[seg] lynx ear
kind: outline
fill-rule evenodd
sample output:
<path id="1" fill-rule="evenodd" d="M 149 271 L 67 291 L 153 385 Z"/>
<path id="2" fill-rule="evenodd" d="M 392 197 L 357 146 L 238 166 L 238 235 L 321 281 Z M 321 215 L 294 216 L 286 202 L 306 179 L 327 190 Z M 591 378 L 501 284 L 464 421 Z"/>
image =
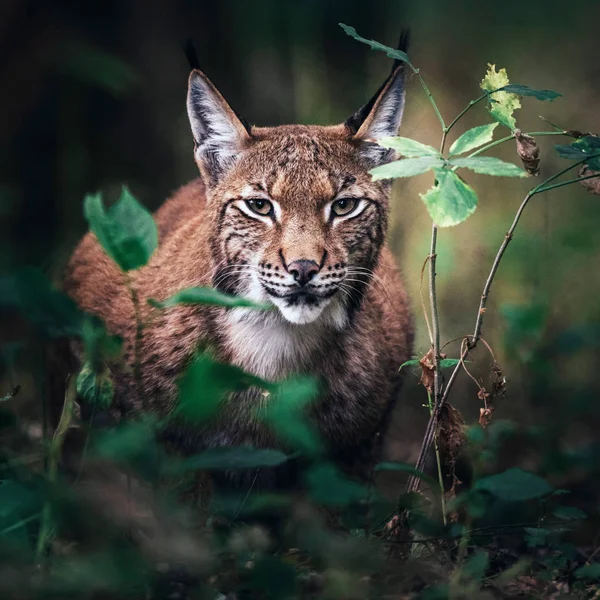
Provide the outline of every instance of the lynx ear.
<path id="1" fill-rule="evenodd" d="M 201 71 L 195 69 L 190 73 L 187 102 L 187 110 L 195 144 L 195 159 L 207 184 L 214 185 L 235 162 L 246 144 L 250 139 L 250 127 L 239 118 L 213 84 Z"/>
<path id="2" fill-rule="evenodd" d="M 345 125 L 354 139 L 362 142 L 361 151 L 364 158 L 371 164 L 380 164 L 387 162 L 393 158 L 393 152 L 378 145 L 373 141 L 389 136 L 396 136 L 400 124 L 404 108 L 405 90 L 405 67 L 401 65 L 396 67 L 386 81 L 374 96 L 360 109 L 346 121 Z"/>

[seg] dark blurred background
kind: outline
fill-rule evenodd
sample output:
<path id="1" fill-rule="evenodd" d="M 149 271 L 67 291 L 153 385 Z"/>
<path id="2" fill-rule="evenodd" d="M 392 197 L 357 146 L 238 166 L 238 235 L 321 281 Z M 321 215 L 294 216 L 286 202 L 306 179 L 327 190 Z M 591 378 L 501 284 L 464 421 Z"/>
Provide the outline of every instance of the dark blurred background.
<path id="1" fill-rule="evenodd" d="M 538 115 L 567 128 L 599 132 L 600 68 L 597 49 L 600 3 L 590 0 L 568 3 L 545 0 L 500 2 L 421 0 L 308 0 L 283 2 L 279 0 L 103 0 L 98 2 L 2 0 L 0 11 L 0 268 L 32 263 L 55 275 L 85 229 L 81 202 L 86 193 L 100 189 L 111 195 L 125 182 L 144 205 L 155 209 L 171 192 L 197 175 L 185 109 L 188 67 L 182 47 L 187 38 L 194 41 L 202 67 L 237 111 L 255 125 L 274 125 L 292 122 L 325 124 L 342 121 L 371 96 L 390 69 L 389 59 L 344 35 L 337 22 L 355 26 L 361 34 L 393 46 L 402 27 L 410 27 L 412 35 L 411 59 L 420 69 L 448 120 L 480 93 L 479 84 L 490 62 L 507 69 L 511 82 L 560 91 L 564 96 L 550 104 L 526 98 L 516 118 L 524 132 L 551 129 Z M 511 418 L 520 426 L 542 429 L 553 451 L 571 456 L 582 448 L 596 448 L 597 394 L 599 383 L 600 200 L 572 185 L 533 199 L 500 268 L 487 309 L 483 332 L 509 379 L 507 397 L 498 402 L 494 419 Z M 498 246 L 531 182 L 465 175 L 481 196 L 479 209 L 465 224 L 439 232 L 438 267 L 443 342 L 472 332 L 481 289 Z M 416 352 L 422 356 L 428 345 L 419 299 L 419 276 L 429 245 L 430 221 L 418 194 L 431 185 L 430 175 L 395 183 L 390 241 L 412 296 L 419 325 Z M 389 445 L 392 458 L 413 460 L 417 452 L 426 420 L 425 395 L 412 371 L 404 390 Z M 402 134 L 438 146 L 440 126 L 414 77 L 410 81 Z M 14 379 L 22 385 L 18 409 L 24 418 L 35 413 L 37 387 L 24 357 L 0 383 L 6 389 Z M 475 385 L 462 375 L 452 398 L 468 422 L 477 421 L 480 406 Z M 542 139 L 542 177 L 566 166 L 551 147 L 561 139 Z M 481 348 L 469 368 L 489 386 L 490 357 Z M 491 121 L 482 104 L 453 132 Z M 518 458 L 527 466 L 541 459 L 527 443 Z M 501 146 L 497 155 L 517 163 L 513 145 Z M 5 342 L 20 335 L 4 327 Z M 446 347 L 449 357 L 458 355 L 457 344 Z"/>

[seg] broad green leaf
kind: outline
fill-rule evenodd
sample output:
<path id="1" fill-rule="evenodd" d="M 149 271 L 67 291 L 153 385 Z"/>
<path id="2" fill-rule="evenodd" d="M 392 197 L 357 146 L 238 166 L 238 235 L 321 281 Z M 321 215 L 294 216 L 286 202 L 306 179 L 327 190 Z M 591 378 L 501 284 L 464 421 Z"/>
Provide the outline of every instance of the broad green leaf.
<path id="1" fill-rule="evenodd" d="M 319 388 L 316 381 L 309 377 L 298 377 L 273 384 L 267 384 L 270 396 L 267 402 L 257 411 L 257 417 L 269 424 L 274 433 L 293 448 L 305 454 L 313 456 L 323 452 L 322 444 L 315 427 L 309 420 L 307 412 L 309 405 L 317 399 Z"/>
<path id="2" fill-rule="evenodd" d="M 204 353 L 199 356 L 192 362 L 178 382 L 179 396 L 179 402 L 174 412 L 175 416 L 197 423 L 204 421 L 214 416 L 223 400 L 232 392 L 245 390 L 251 387 L 267 389 L 270 384 L 250 374 L 235 366 L 215 361 L 208 354 Z"/>
<path id="3" fill-rule="evenodd" d="M 403 177 L 410 177 L 424 173 L 434 168 L 441 168 L 445 163 L 441 157 L 433 157 L 411 158 L 403 159 L 379 166 L 369 171 L 374 181 L 385 179 Z"/>
<path id="4" fill-rule="evenodd" d="M 115 261 L 122 271 L 127 271 L 137 269 L 147 264 L 158 244 L 158 237 L 157 228 L 152 216 L 130 193 L 127 188 L 123 187 L 120 199 L 105 212 L 100 193 L 86 196 L 84 203 L 84 213 L 91 230 L 96 236 L 100 244 L 111 259 Z"/>
<path id="5" fill-rule="evenodd" d="M 594 563 L 592 564 L 585 565 L 575 570 L 574 573 L 575 577 L 579 579 L 596 580 L 600 580 L 600 563 Z"/>
<path id="6" fill-rule="evenodd" d="M 153 416 L 146 416 L 140 420 L 124 422 L 115 428 L 102 432 L 95 440 L 94 446 L 96 454 L 101 458 L 119 461 L 127 461 L 137 458 L 140 454 L 157 447 L 155 429 L 156 431 L 157 419 Z"/>
<path id="7" fill-rule="evenodd" d="M 439 483 L 433 478 L 427 475 L 410 464 L 394 462 L 381 462 L 376 465 L 374 469 L 376 471 L 396 471 L 405 472 L 415 476 L 427 483 L 435 493 L 439 488 Z"/>
<path id="8" fill-rule="evenodd" d="M 536 475 L 522 470 L 518 468 L 510 468 L 502 473 L 482 478 L 477 481 L 475 488 L 486 491 L 500 499 L 507 501 L 523 501 L 541 497 L 550 493 L 554 490 L 551 485 L 543 479 Z"/>
<path id="9" fill-rule="evenodd" d="M 518 177 L 527 177 L 528 175 L 526 171 L 514 164 L 506 162 L 494 157 L 485 157 L 478 156 L 474 157 L 453 158 L 448 161 L 449 165 L 461 168 L 467 168 L 477 173 L 495 176 Z"/>
<path id="10" fill-rule="evenodd" d="M 109 372 L 105 367 L 100 373 L 95 371 L 90 362 L 86 362 L 81 369 L 77 377 L 76 384 L 77 394 L 86 402 L 91 405 L 97 406 L 99 409 L 104 410 L 110 407 L 114 394 L 114 385 Z"/>
<path id="11" fill-rule="evenodd" d="M 288 460 L 288 456 L 279 450 L 254 448 L 250 446 L 238 446 L 236 447 L 224 447 L 209 449 L 199 454 L 178 460 L 174 463 L 170 471 L 175 472 L 194 470 L 232 470 L 273 467 L 283 464 Z"/>
<path id="12" fill-rule="evenodd" d="M 464 153 L 474 149 L 492 140 L 495 128 L 497 127 L 498 123 L 493 123 L 472 128 L 461 135 L 452 145 L 449 152 L 451 156 Z"/>
<path id="13" fill-rule="evenodd" d="M 39 270 L 32 268 L 22 268 L 14 277 L 6 279 L 7 294 L 0 299 L 0 305 L 7 305 L 19 310 L 41 331 L 50 337 L 56 338 L 60 337 L 81 336 L 83 324 L 83 314 L 69 297 L 55 289 L 48 280 Z"/>
<path id="14" fill-rule="evenodd" d="M 373 49 L 381 51 L 386 53 L 388 57 L 405 62 L 412 67 L 408 55 L 404 52 L 384 45 L 376 41 L 364 38 L 357 33 L 355 28 L 339 22 L 339 24 L 346 34 L 358 41 L 368 45 Z"/>
<path id="15" fill-rule="evenodd" d="M 499 89 L 503 91 L 523 96 L 531 96 L 542 101 L 551 101 L 562 96 L 562 94 L 549 90 L 537 90 L 524 85 L 514 84 L 509 84 Z"/>
<path id="16" fill-rule="evenodd" d="M 310 469 L 305 476 L 311 498 L 318 504 L 332 506 L 346 506 L 355 502 L 366 499 L 369 493 L 368 488 L 345 477 L 333 464 L 325 462 L 321 462 Z"/>
<path id="17" fill-rule="evenodd" d="M 447 169 L 436 169 L 436 183 L 424 194 L 420 194 L 434 223 L 441 227 L 454 226 L 464 221 L 475 211 L 477 204 L 477 196 L 474 190 L 468 185 L 455 173 Z"/>
<path id="18" fill-rule="evenodd" d="M 385 137 L 378 140 L 377 143 L 384 147 L 396 150 L 401 155 L 408 158 L 433 157 L 439 157 L 441 156 L 438 150 L 430 146 L 409 138 L 401 137 Z"/>
<path id="19" fill-rule="evenodd" d="M 213 288 L 207 287 L 194 287 L 185 289 L 162 301 L 158 301 L 154 299 L 149 299 L 148 303 L 154 307 L 163 309 L 181 304 L 192 305 L 215 305 L 229 308 L 242 307 L 253 308 L 263 310 L 267 310 L 271 308 L 270 304 L 257 303 L 247 299 L 228 294 L 223 293 Z"/>
<path id="20" fill-rule="evenodd" d="M 512 130 L 516 127 L 516 122 L 513 116 L 513 112 L 521 107 L 518 95 L 504 91 L 498 91 L 509 84 L 509 80 L 507 74 L 506 69 L 500 69 L 497 73 L 495 65 L 488 64 L 488 70 L 480 85 L 481 89 L 488 92 L 494 92 L 490 99 L 490 105 L 488 109 L 494 118 Z"/>

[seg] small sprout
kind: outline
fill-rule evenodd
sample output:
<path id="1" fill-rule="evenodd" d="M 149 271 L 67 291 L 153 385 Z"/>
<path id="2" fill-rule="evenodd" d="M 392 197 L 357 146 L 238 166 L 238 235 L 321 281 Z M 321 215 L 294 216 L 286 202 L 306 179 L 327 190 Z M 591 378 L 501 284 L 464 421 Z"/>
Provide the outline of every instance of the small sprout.
<path id="1" fill-rule="evenodd" d="M 522 133 L 520 129 L 516 129 L 515 132 L 517 151 L 523 163 L 524 168 L 530 175 L 535 176 L 539 175 L 540 171 L 539 167 L 540 159 L 539 157 L 540 151 L 535 139 L 531 136 Z"/>

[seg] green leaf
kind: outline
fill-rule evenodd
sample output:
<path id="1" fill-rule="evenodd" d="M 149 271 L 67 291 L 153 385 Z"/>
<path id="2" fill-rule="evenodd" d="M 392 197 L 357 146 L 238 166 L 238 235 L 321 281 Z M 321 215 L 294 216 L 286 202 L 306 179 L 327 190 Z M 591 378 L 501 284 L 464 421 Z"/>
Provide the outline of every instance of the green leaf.
<path id="1" fill-rule="evenodd" d="M 461 570 L 462 574 L 472 580 L 479 581 L 484 577 L 485 573 L 489 566 L 489 557 L 487 552 L 480 550 L 478 550 L 467 560 Z"/>
<path id="2" fill-rule="evenodd" d="M 81 369 L 77 377 L 76 384 L 77 393 L 84 401 L 101 409 L 104 410 L 110 407 L 114 394 L 114 385 L 109 372 L 106 368 L 100 373 L 96 372 L 91 365 L 90 362 L 86 362 Z"/>
<path id="3" fill-rule="evenodd" d="M 228 294 L 222 293 L 215 289 L 208 287 L 192 287 L 183 290 L 163 301 L 158 301 L 154 299 L 148 299 L 148 303 L 154 307 L 163 309 L 181 304 L 188 305 L 214 305 L 229 308 L 244 307 L 265 310 L 272 308 L 271 305 L 264 303 L 257 303 L 247 299 Z"/>
<path id="4" fill-rule="evenodd" d="M 596 580 L 600 580 L 600 563 L 591 564 L 585 565 L 577 569 L 574 573 L 575 577 L 579 579 Z"/>
<path id="5" fill-rule="evenodd" d="M 69 297 L 55 289 L 48 280 L 39 270 L 27 267 L 17 272 L 15 276 L 6 281 L 6 296 L 0 297 L 0 303 L 18 309 L 40 330 L 50 337 L 78 337 L 82 335 L 83 314 Z"/>
<path id="6" fill-rule="evenodd" d="M 175 416 L 197 423 L 204 421 L 212 417 L 217 411 L 221 403 L 231 392 L 240 391 L 253 387 L 267 389 L 270 384 L 250 374 L 235 366 L 215 361 L 208 354 L 204 353 L 197 357 L 191 364 L 178 382 L 179 396 L 179 402 L 174 412 Z"/>
<path id="7" fill-rule="evenodd" d="M 505 69 L 500 69 L 497 73 L 494 65 L 488 65 L 488 70 L 480 85 L 481 89 L 488 92 L 493 92 L 493 98 L 490 97 L 491 104 L 488 110 L 493 117 L 513 131 L 516 125 L 516 122 L 513 116 L 513 112 L 521 107 L 518 95 L 504 91 L 499 91 L 510 83 Z"/>
<path id="8" fill-rule="evenodd" d="M 84 203 L 84 213 L 91 230 L 96 236 L 100 244 L 111 259 L 115 261 L 122 271 L 127 271 L 137 269 L 147 264 L 158 244 L 158 237 L 157 228 L 152 216 L 130 193 L 127 188 L 123 187 L 120 199 L 105 212 L 100 193 L 86 196 Z"/>
<path id="9" fill-rule="evenodd" d="M 424 194 L 420 194 L 434 223 L 441 227 L 454 226 L 466 220 L 475 210 L 477 206 L 477 196 L 474 190 L 468 185 L 455 173 L 447 169 L 435 169 L 437 181 L 435 185 Z"/>
<path id="10" fill-rule="evenodd" d="M 376 465 L 374 469 L 376 471 L 396 471 L 405 472 L 415 476 L 427 483 L 435 493 L 439 488 L 439 484 L 436 480 L 417 469 L 412 465 L 404 463 L 394 462 L 381 462 Z"/>
<path id="11" fill-rule="evenodd" d="M 523 501 L 541 497 L 551 493 L 553 489 L 548 482 L 534 474 L 522 470 L 518 468 L 510 468 L 502 473 L 482 478 L 476 482 L 476 489 L 484 490 L 502 500 L 509 501 Z"/>
<path id="12" fill-rule="evenodd" d="M 402 137 L 385 137 L 376 141 L 381 146 L 395 150 L 403 156 L 409 158 L 432 157 L 441 157 L 440 152 L 431 146 L 423 144 L 413 139 Z"/>
<path id="13" fill-rule="evenodd" d="M 314 378 L 300 376 L 274 384 L 268 386 L 270 396 L 267 402 L 257 410 L 257 417 L 270 425 L 274 433 L 293 448 L 310 456 L 318 455 L 324 450 L 316 428 L 309 420 L 306 409 L 318 398 L 319 388 Z"/>
<path id="14" fill-rule="evenodd" d="M 170 471 L 175 472 L 194 470 L 235 470 L 278 466 L 288 461 L 288 456 L 279 450 L 255 448 L 251 446 L 238 446 L 236 447 L 220 447 L 207 450 L 199 454 L 176 461 Z"/>
<path id="15" fill-rule="evenodd" d="M 498 123 L 493 123 L 472 128 L 464 133 L 454 142 L 450 148 L 450 156 L 464 153 L 474 149 L 492 140 L 495 128 L 498 126 Z"/>
<path id="16" fill-rule="evenodd" d="M 453 367 L 460 363 L 460 359 L 450 359 L 446 358 L 440 360 L 440 367 L 443 368 L 448 368 Z"/>
<path id="17" fill-rule="evenodd" d="M 85 314 L 83 319 L 82 336 L 86 358 L 93 370 L 97 370 L 104 359 L 110 359 L 117 358 L 122 351 L 123 341 L 121 337 L 108 334 L 104 324 L 99 318 L 91 315 Z"/>
<path id="18" fill-rule="evenodd" d="M 422 158 L 406 158 L 379 166 L 369 171 L 374 181 L 384 179 L 404 177 L 410 177 L 424 173 L 435 168 L 440 168 L 444 166 L 445 162 L 442 158 L 436 157 L 424 157 Z"/>
<path id="19" fill-rule="evenodd" d="M 347 506 L 352 503 L 366 499 L 368 495 L 369 491 L 366 487 L 345 477 L 341 473 L 333 464 L 322 462 L 311 468 L 307 473 L 305 477 L 311 497 L 318 504 L 330 506 Z"/>
<path id="20" fill-rule="evenodd" d="M 600 137 L 592 136 L 586 136 L 575 141 L 570 145 L 556 145 L 555 150 L 560 157 L 569 160 L 581 161 L 589 157 L 588 166 L 593 170 L 600 170 Z"/>
<path id="21" fill-rule="evenodd" d="M 372 49 L 381 51 L 386 53 L 388 57 L 405 62 L 412 67 L 408 55 L 404 52 L 384 45 L 376 41 L 364 38 L 359 35 L 353 27 L 340 23 L 339 24 L 343 31 L 348 35 L 360 42 L 369 45 Z"/>
<path id="22" fill-rule="evenodd" d="M 549 90 L 541 90 L 533 89 L 525 85 L 513 84 L 502 86 L 499 90 L 523 96 L 531 96 L 542 101 L 552 101 L 557 98 L 562 96 L 562 94 Z"/>
<path id="23" fill-rule="evenodd" d="M 553 511 L 553 515 L 558 518 L 566 520 L 582 520 L 587 518 L 587 514 L 581 510 L 575 507 L 569 506 L 559 506 Z"/>
<path id="24" fill-rule="evenodd" d="M 520 177 L 528 177 L 527 172 L 514 164 L 506 162 L 494 157 L 484 157 L 478 156 L 476 157 L 453 158 L 448 161 L 449 165 L 461 168 L 467 168 L 477 173 L 495 176 Z"/>
<path id="25" fill-rule="evenodd" d="M 399 370 L 407 366 L 414 366 L 419 364 L 419 360 L 417 359 L 410 359 L 412 360 L 405 361 L 399 368 Z"/>

